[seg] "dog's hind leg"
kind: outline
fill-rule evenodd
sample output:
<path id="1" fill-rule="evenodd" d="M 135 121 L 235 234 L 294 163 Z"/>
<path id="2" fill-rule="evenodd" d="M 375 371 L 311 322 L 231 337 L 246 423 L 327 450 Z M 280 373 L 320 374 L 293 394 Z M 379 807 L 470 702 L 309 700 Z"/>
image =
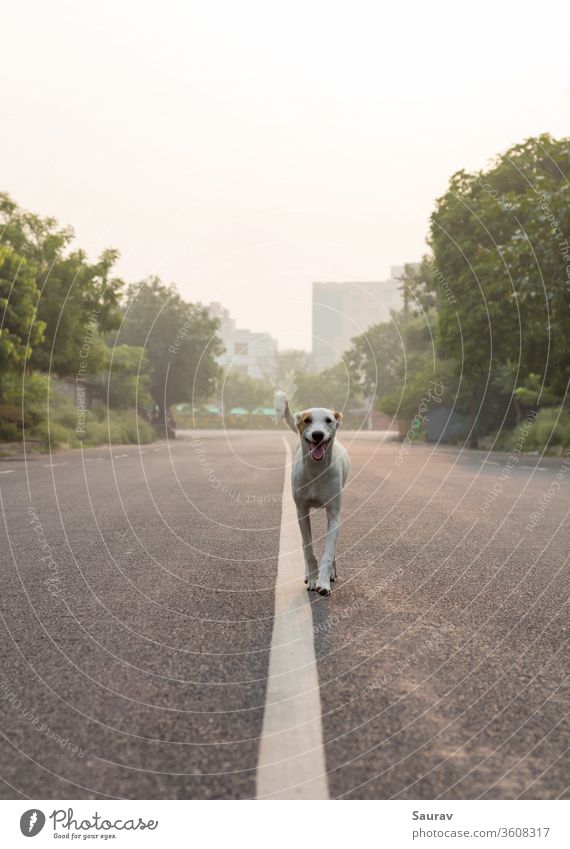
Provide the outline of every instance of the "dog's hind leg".
<path id="1" fill-rule="evenodd" d="M 311 525 L 308 508 L 302 508 L 298 506 L 297 511 L 298 521 L 302 537 L 305 566 L 305 581 L 308 590 L 314 590 L 316 586 L 318 575 L 318 563 L 313 551 Z"/>
<path id="2" fill-rule="evenodd" d="M 336 580 L 337 576 L 336 561 L 336 556 L 333 562 L 331 577 L 331 582 L 333 582 Z"/>

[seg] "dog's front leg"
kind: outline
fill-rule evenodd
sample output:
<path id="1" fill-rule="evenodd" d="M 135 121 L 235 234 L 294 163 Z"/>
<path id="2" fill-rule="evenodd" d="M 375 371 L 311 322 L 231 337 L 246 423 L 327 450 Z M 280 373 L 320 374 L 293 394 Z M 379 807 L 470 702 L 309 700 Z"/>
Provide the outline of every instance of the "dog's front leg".
<path id="1" fill-rule="evenodd" d="M 325 538 L 325 546 L 324 553 L 320 562 L 316 590 L 322 595 L 329 595 L 331 590 L 330 584 L 332 579 L 336 578 L 335 561 L 336 544 L 340 528 L 340 501 L 335 500 L 326 507 L 327 519 L 327 530 Z"/>
<path id="2" fill-rule="evenodd" d="M 314 590 L 316 586 L 318 575 L 318 567 L 317 560 L 314 554 L 312 543 L 311 523 L 310 520 L 309 509 L 297 504 L 297 515 L 302 539 L 305 564 L 305 581 L 308 590 Z"/>

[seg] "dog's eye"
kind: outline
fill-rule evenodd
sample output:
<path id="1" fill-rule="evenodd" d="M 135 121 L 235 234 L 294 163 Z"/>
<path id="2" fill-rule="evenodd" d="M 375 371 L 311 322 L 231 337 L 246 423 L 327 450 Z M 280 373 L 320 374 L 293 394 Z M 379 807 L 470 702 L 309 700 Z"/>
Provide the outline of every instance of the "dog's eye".
<path id="1" fill-rule="evenodd" d="M 332 419 L 327 417 L 325 420 L 326 423 L 328 424 L 332 424 Z"/>

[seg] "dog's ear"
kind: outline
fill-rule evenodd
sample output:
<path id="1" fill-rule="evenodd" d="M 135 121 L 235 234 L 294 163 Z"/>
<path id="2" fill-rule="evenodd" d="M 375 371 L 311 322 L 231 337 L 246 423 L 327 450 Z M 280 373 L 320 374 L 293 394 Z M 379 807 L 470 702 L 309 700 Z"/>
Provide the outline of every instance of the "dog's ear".
<path id="1" fill-rule="evenodd" d="M 334 411 L 334 416 L 337 422 L 337 426 L 340 427 L 342 422 L 343 417 L 343 413 L 338 411 Z"/>
<path id="2" fill-rule="evenodd" d="M 304 430 L 307 425 L 310 424 L 311 418 L 309 411 L 303 411 L 301 412 L 295 412 L 294 417 L 296 426 L 300 433 Z"/>

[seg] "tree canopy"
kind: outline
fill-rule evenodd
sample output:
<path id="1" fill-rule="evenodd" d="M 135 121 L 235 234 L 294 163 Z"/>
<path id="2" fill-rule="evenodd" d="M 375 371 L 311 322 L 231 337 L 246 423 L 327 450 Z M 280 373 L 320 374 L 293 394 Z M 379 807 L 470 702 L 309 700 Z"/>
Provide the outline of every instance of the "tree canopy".
<path id="1" fill-rule="evenodd" d="M 63 387 L 64 380 L 81 384 L 81 407 L 96 400 L 117 410 L 148 410 L 153 400 L 163 415 L 172 403 L 206 399 L 214 390 L 219 373 L 216 358 L 223 348 L 217 334 L 218 324 L 200 304 L 185 302 L 173 286 L 165 286 L 156 276 L 128 287 L 115 271 L 119 252 L 107 248 L 94 263 L 74 243 L 73 230 L 61 227 L 53 217 L 42 217 L 21 209 L 7 194 L 0 194 L 0 376 L 0 406 L 2 402 L 2 382 L 12 398 L 15 386 L 21 386 L 22 404 L 38 412 L 38 392 L 44 392 L 46 410 L 52 383 L 36 379 L 37 375 L 48 374 Z M 73 426 L 74 412 L 62 413 L 66 428 Z M 13 420 L 3 432 L 14 435 Z M 26 393 L 26 380 L 31 389 Z"/>
<path id="2" fill-rule="evenodd" d="M 400 397 L 400 412 L 409 414 L 429 375 L 445 375 L 446 397 L 458 410 L 471 415 L 474 435 L 498 428 L 516 413 L 519 419 L 531 402 L 536 406 L 565 402 L 570 378 L 570 142 L 543 135 L 516 145 L 493 161 L 487 169 L 472 174 L 462 170 L 452 176 L 447 192 L 437 200 L 430 222 L 429 245 L 431 249 L 417 269 L 406 267 L 404 310 L 392 314 L 392 321 L 374 326 L 354 341 L 345 358 L 364 392 L 375 395 L 386 411 L 395 412 Z"/>
<path id="3" fill-rule="evenodd" d="M 36 319 L 36 308 L 38 297 L 38 291 L 33 266 L 9 244 L 1 244 L 0 249 L 0 388 L 2 375 L 10 369 L 24 364 L 29 360 L 36 345 L 40 344 L 44 339 L 45 323 Z"/>
<path id="4" fill-rule="evenodd" d="M 2 296 L 9 300 L 4 326 L 15 345 L 21 331 L 30 338 L 26 345 L 26 357 L 33 367 L 62 376 L 73 376 L 79 368 L 80 352 L 86 335 L 93 336 L 118 326 L 120 318 L 119 297 L 124 282 L 111 273 L 119 255 L 115 250 L 106 250 L 95 264 L 88 262 L 84 251 L 69 251 L 74 232 L 69 228 L 61 228 L 53 218 L 40 216 L 24 211 L 6 194 L 0 194 L 0 226 L 2 230 Z M 89 373 L 95 373 L 103 363 L 102 344 L 90 338 L 90 355 L 87 359 Z M 30 323 L 35 309 L 35 322 Z"/>
<path id="5" fill-rule="evenodd" d="M 219 322 L 208 313 L 207 309 L 198 304 L 187 304 L 173 286 L 164 285 L 156 276 L 129 286 L 123 321 L 117 337 L 117 342 L 143 348 L 147 354 L 150 370 L 150 392 L 162 415 L 171 404 L 208 399 L 214 390 L 221 371 L 215 358 L 223 349 L 217 334 Z"/>
<path id="6" fill-rule="evenodd" d="M 509 362 L 516 364 L 512 377 L 511 393 L 526 382 L 531 374 L 539 374 L 543 385 L 563 398 L 570 377 L 570 188 L 567 178 L 570 168 L 570 139 L 555 141 L 547 134 L 512 147 L 486 170 L 472 174 L 461 171 L 452 177 L 448 191 L 438 200 L 431 220 L 430 239 L 433 255 L 431 284 L 438 305 L 438 341 L 442 355 L 451 357 L 477 395 L 481 395 L 496 371 Z"/>

